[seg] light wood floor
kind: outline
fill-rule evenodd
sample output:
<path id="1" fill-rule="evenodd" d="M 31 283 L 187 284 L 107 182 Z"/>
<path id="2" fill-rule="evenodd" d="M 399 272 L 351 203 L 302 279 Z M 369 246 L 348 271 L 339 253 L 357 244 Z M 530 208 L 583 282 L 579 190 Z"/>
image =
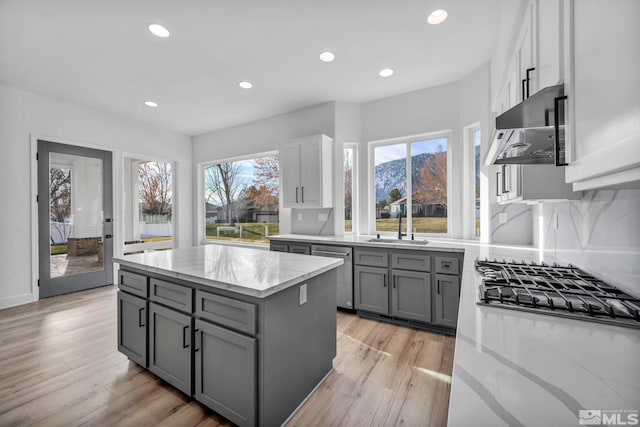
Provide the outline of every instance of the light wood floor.
<path id="1" fill-rule="evenodd" d="M 232 424 L 184 395 L 127 359 L 116 350 L 116 309 L 115 288 L 111 286 L 43 300 L 31 304 L 0 310 L 0 426 L 154 426 L 228 426 Z M 338 354 L 334 362 L 334 371 L 290 422 L 287 426 L 446 426 L 454 343 L 454 338 L 359 318 L 354 315 L 338 312 Z"/>

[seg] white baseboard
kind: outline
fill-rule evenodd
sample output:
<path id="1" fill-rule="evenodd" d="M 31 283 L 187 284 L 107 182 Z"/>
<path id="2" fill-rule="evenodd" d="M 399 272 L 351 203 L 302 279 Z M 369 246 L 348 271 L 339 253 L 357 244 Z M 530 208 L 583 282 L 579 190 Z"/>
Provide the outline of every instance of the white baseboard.
<path id="1" fill-rule="evenodd" d="M 24 304 L 29 303 L 34 301 L 34 297 L 32 293 L 23 294 L 4 298 L 0 298 L 0 309 Z"/>

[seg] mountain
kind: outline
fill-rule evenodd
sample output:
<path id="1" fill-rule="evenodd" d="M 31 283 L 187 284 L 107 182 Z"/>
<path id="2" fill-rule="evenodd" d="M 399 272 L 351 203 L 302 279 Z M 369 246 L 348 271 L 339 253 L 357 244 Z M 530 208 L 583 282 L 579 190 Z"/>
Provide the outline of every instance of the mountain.
<path id="1" fill-rule="evenodd" d="M 406 178 L 405 173 L 406 167 L 406 163 L 405 159 L 398 159 L 376 165 L 375 170 L 375 191 L 376 201 L 385 200 L 389 201 L 389 192 L 394 188 L 399 188 L 403 196 L 406 196 Z M 435 156 L 430 153 L 424 153 L 412 157 L 412 181 L 416 181 L 420 168 L 428 158 Z M 479 184 L 480 174 L 480 147 L 479 145 L 474 148 L 475 160 L 475 182 Z M 479 188 L 477 188 L 478 193 L 479 195 Z"/>
<path id="2" fill-rule="evenodd" d="M 406 194 L 406 159 L 398 159 L 379 164 L 375 168 L 375 189 L 376 201 L 385 200 L 389 201 L 389 192 L 394 188 L 399 188 L 404 197 Z M 412 157 L 412 181 L 416 180 L 420 168 L 428 158 L 435 156 L 430 153 L 423 153 Z"/>

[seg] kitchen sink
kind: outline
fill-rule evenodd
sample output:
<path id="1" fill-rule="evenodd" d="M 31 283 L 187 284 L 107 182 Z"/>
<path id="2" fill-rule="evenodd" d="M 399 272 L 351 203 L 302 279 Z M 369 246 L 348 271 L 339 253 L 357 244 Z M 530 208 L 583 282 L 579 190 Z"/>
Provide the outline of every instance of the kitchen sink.
<path id="1" fill-rule="evenodd" d="M 426 240 L 405 240 L 386 238 L 374 238 L 366 240 L 366 242 L 377 243 L 395 244 L 406 245 L 427 245 L 429 242 Z"/>

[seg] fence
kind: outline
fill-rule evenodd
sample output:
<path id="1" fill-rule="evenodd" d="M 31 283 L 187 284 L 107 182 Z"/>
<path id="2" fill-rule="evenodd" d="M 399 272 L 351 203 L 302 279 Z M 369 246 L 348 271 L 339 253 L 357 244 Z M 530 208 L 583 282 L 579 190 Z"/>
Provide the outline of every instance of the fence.
<path id="1" fill-rule="evenodd" d="M 70 236 L 73 228 L 73 224 L 69 223 L 59 222 L 53 222 L 53 220 L 50 224 L 50 233 L 51 239 L 53 244 L 65 244 Z"/>

